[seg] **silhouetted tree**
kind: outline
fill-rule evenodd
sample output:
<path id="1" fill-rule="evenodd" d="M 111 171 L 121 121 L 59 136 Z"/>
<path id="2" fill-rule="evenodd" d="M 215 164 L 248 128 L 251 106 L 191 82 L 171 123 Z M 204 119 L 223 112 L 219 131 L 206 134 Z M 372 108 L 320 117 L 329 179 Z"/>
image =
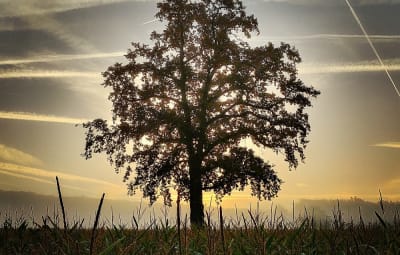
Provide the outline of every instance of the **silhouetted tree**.
<path id="1" fill-rule="evenodd" d="M 127 64 L 116 63 L 103 73 L 105 79 L 104 86 L 113 89 L 109 97 L 113 105 L 113 123 L 108 125 L 105 120 L 97 119 L 83 125 L 87 128 L 85 158 L 91 158 L 93 153 L 105 152 L 118 173 L 122 168 L 125 172 L 124 181 L 128 181 L 128 190 L 131 195 L 139 188 L 152 204 L 161 195 L 167 205 L 171 203 L 170 187 L 175 189 L 181 198 L 190 201 L 190 219 L 192 224 L 203 225 L 202 191 L 214 191 L 219 198 L 235 189 L 243 190 L 247 184 L 255 197 L 269 199 L 277 195 L 281 182 L 271 166 L 249 149 L 239 146 L 243 139 L 250 138 L 256 146 L 267 147 L 276 152 L 283 152 L 290 168 L 296 167 L 299 159 L 304 160 L 304 149 L 307 143 L 306 137 L 310 130 L 305 107 L 311 106 L 310 98 L 318 96 L 319 92 L 298 79 L 296 65 L 301 61 L 298 50 L 283 42 L 278 48 L 270 44 L 253 48 L 245 41 L 245 37 L 250 38 L 252 32 L 259 32 L 256 17 L 246 15 L 242 2 L 237 0 L 166 0 L 158 4 L 157 18 L 166 25 L 164 31 L 151 33 L 152 46 L 134 43 L 133 48 L 126 54 Z"/>

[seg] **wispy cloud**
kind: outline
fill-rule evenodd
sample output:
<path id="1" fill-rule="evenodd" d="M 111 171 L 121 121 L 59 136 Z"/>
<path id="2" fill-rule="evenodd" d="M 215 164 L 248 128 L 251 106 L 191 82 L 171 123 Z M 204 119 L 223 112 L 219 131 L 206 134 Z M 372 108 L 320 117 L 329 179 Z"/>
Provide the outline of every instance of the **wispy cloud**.
<path id="1" fill-rule="evenodd" d="M 276 36 L 270 37 L 262 36 L 259 38 L 263 38 L 263 40 L 281 41 L 290 40 L 305 40 L 326 39 L 358 39 L 365 40 L 365 36 L 364 35 L 354 34 L 311 34 L 309 35 L 287 36 Z M 370 39 L 374 40 L 387 41 L 399 41 L 400 43 L 400 35 L 369 35 Z M 259 37 L 254 37 L 254 38 L 258 38 Z"/>
<path id="2" fill-rule="evenodd" d="M 341 41 L 359 43 L 367 43 L 365 35 L 357 34 L 309 34 L 307 35 L 303 35 L 281 36 L 268 36 L 262 35 L 258 36 L 254 36 L 249 39 L 249 43 L 254 46 L 265 45 L 267 41 L 275 44 L 279 44 L 282 42 L 286 42 L 294 44 L 299 44 L 303 43 L 307 44 L 311 41 L 317 42 L 322 40 L 324 44 L 326 40 L 333 41 Z M 369 35 L 370 40 L 371 40 L 375 43 L 381 43 L 379 44 L 388 43 L 400 43 L 400 35 L 383 35 L 376 34 L 374 35 Z M 245 38 L 241 38 L 245 40 Z"/>
<path id="3" fill-rule="evenodd" d="M 296 183 L 295 185 L 299 188 L 307 188 L 310 186 L 308 184 L 304 183 Z"/>
<path id="4" fill-rule="evenodd" d="M 7 171 L 0 169 L 0 174 L 3 174 L 19 178 L 21 178 L 35 181 L 48 184 L 54 184 L 54 180 L 52 183 L 51 181 L 40 178 L 30 176 L 22 175 L 24 174 L 15 173 Z"/>
<path id="5" fill-rule="evenodd" d="M 368 64 L 361 62 L 362 63 L 330 64 L 319 63 L 307 64 L 303 64 L 299 65 L 299 72 L 302 74 L 318 74 L 341 73 L 346 73 L 367 72 L 372 72 L 385 71 L 386 69 L 390 71 L 400 71 L 400 64 L 388 65 L 384 67 L 378 64 Z"/>
<path id="6" fill-rule="evenodd" d="M 26 64 L 46 62 L 68 61 L 77 60 L 90 59 L 107 58 L 122 57 L 122 56 L 127 53 L 120 51 L 116 52 L 101 53 L 81 54 L 69 54 L 49 55 L 45 55 L 28 58 L 20 59 L 12 59 L 0 60 L 0 65 L 13 65 Z"/>
<path id="7" fill-rule="evenodd" d="M 385 143 L 380 143 L 372 145 L 372 146 L 377 147 L 391 148 L 396 149 L 400 149 L 400 142 L 383 142 Z"/>
<path id="8" fill-rule="evenodd" d="M 61 177 L 60 178 L 65 181 L 71 180 L 71 178 L 62 173 L 54 172 L 54 175 L 46 176 L 42 176 L 40 171 L 42 170 L 34 168 L 29 168 L 22 166 L 10 164 L 4 165 L 4 163 L 0 162 L 0 174 L 28 180 L 42 183 L 46 184 L 55 185 L 55 180 L 54 182 L 55 176 Z M 87 189 L 68 184 L 63 183 L 62 187 L 71 189 L 75 190 L 84 191 L 85 193 L 89 193 Z M 107 186 L 113 190 L 117 190 L 121 188 L 116 185 L 109 183 L 102 183 L 102 187 Z M 34 173 L 30 173 L 32 170 L 37 171 Z M 76 177 L 72 180 L 75 181 Z"/>
<path id="9" fill-rule="evenodd" d="M 147 21 L 141 24 L 144 25 L 145 25 L 153 23 L 157 21 L 157 19 L 154 19 Z"/>
<path id="10" fill-rule="evenodd" d="M 400 4 L 400 0 L 352 0 L 353 5 L 389 5 Z"/>
<path id="11" fill-rule="evenodd" d="M 26 179 L 42 183 L 54 185 L 56 183 L 53 181 L 51 181 L 40 178 L 35 177 L 31 176 L 24 175 L 22 174 L 5 171 L 1 169 L 0 170 L 0 174 L 11 176 L 22 179 Z M 86 191 L 86 190 L 81 188 L 66 184 L 63 184 L 63 188 L 69 188 L 75 190 Z"/>
<path id="12" fill-rule="evenodd" d="M 398 192 L 398 188 L 400 185 L 400 177 L 396 177 L 392 179 L 387 181 L 384 185 L 384 188 L 388 190 L 389 190 L 393 191 L 389 193 L 392 193 L 394 190 L 394 192 Z M 386 198 L 386 195 L 385 196 Z"/>
<path id="13" fill-rule="evenodd" d="M 318 74 L 341 73 L 345 73 L 368 72 L 376 72 L 383 71 L 386 69 L 390 71 L 400 71 L 400 58 L 396 58 L 392 59 L 384 60 L 385 64 L 384 68 L 377 60 L 369 61 L 365 61 L 345 63 L 301 63 L 298 67 L 300 74 Z"/>
<path id="14" fill-rule="evenodd" d="M 100 72 L 92 72 L 70 71 L 48 70 L 20 70 L 22 69 L 8 70 L 4 70 L 0 71 L 0 79 L 21 78 L 60 78 L 77 77 L 90 78 L 99 79 L 102 77 L 101 76 Z"/>
<path id="15" fill-rule="evenodd" d="M 369 34 L 368 34 L 363 25 L 357 14 L 350 3 L 350 1 L 349 0 L 345 0 L 354 18 L 358 24 L 369 44 L 379 62 L 381 66 L 385 72 L 395 91 L 398 96 L 400 97 L 400 92 L 388 69 L 384 63 L 379 53 L 375 47 L 375 46 L 370 38 Z"/>
<path id="16" fill-rule="evenodd" d="M 30 177 L 39 179 L 45 182 L 49 182 L 57 176 L 62 179 L 66 181 L 81 182 L 89 184 L 93 184 L 105 186 L 111 188 L 120 188 L 120 186 L 106 181 L 75 175 L 62 172 L 54 171 L 50 171 L 38 168 L 29 167 L 16 164 L 7 163 L 3 162 L 0 162 L 0 169 L 8 172 L 14 174 L 22 175 Z"/>
<path id="17" fill-rule="evenodd" d="M 0 160 L 4 160 L 3 161 L 15 163 L 23 165 L 34 166 L 42 165 L 42 161 L 34 156 L 27 153 L 11 147 L 9 147 L 3 144 L 0 144 Z"/>
<path id="18" fill-rule="evenodd" d="M 43 115 L 34 113 L 22 112 L 10 112 L 0 111 L 0 119 L 20 120 L 31 121 L 47 122 L 54 123 L 75 124 L 79 124 L 87 121 L 86 119 L 74 118 L 65 117 L 48 115 Z"/>
<path id="19" fill-rule="evenodd" d="M 343 5 L 343 1 L 333 0 L 263 0 L 267 2 L 272 2 L 281 3 L 281 2 L 285 3 L 289 3 L 299 5 Z M 400 4 L 400 0 L 352 0 L 352 4 L 356 6 L 361 5 L 389 5 Z"/>
<path id="20" fill-rule="evenodd" d="M 9 1 L 5 3 L 0 3 L 0 17 L 17 17 L 30 28 L 45 31 L 75 50 L 83 52 L 95 52 L 97 51 L 96 47 L 83 38 L 77 36 L 66 28 L 65 25 L 55 19 L 51 14 L 55 12 L 71 9 L 78 9 L 87 6 L 101 5 L 101 1 L 88 1 L 76 0 L 68 1 L 28 0 L 22 0 L 20 1 Z M 107 3 L 113 2 L 112 0 Z"/>
<path id="21" fill-rule="evenodd" d="M 63 12 L 73 10 L 87 8 L 121 2 L 132 2 L 138 0 L 71 0 L 67 1 L 63 0 L 21 0 L 17 1 L 8 1 L 0 2 L 0 17 L 17 17 L 31 15 L 40 15 L 51 14 L 59 12 Z"/>
<path id="22" fill-rule="evenodd" d="M 51 34 L 56 38 L 62 41 L 70 47 L 77 50 L 84 52 L 95 52 L 97 51 L 96 47 L 83 38 L 75 35 L 66 28 L 64 24 L 62 24 L 53 18 L 54 17 L 48 16 L 43 15 L 41 16 L 26 16 L 22 19 L 26 22 L 33 28 L 45 31 Z"/>
<path id="23" fill-rule="evenodd" d="M 396 59 L 385 61 L 385 66 L 381 66 L 377 61 L 363 61 L 351 63 L 303 63 L 298 66 L 300 74 L 317 74 L 340 73 L 374 72 L 389 70 L 387 71 L 400 71 L 400 59 Z M 77 77 L 93 79 L 95 81 L 101 81 L 102 77 L 100 71 L 96 72 L 80 71 L 41 70 L 28 69 L 5 69 L 0 71 L 0 79 L 25 78 L 72 78 Z M 94 56 L 90 54 L 73 56 L 65 55 L 56 57 L 13 60 L 0 60 L 0 65 L 13 64 L 17 65 L 20 64 L 40 62 L 46 62 L 68 60 L 75 60 L 89 58 L 116 57 L 121 55 L 110 53 L 111 54 L 104 53 L 106 54 L 95 54 Z"/>

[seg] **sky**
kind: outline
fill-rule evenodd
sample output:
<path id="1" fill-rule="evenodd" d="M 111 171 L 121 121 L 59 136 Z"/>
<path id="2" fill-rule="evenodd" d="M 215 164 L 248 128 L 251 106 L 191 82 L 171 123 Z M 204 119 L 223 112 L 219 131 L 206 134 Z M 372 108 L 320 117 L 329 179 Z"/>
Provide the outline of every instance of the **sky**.
<path id="1" fill-rule="evenodd" d="M 86 161 L 81 155 L 84 150 L 84 128 L 75 124 L 97 118 L 111 118 L 111 105 L 107 98 L 109 91 L 103 87 L 101 73 L 114 63 L 124 61 L 123 57 L 132 42 L 149 43 L 150 31 L 162 29 L 162 25 L 155 21 L 156 1 L 114 0 L 26 0 L 14 1 L 0 0 L 0 190 L 35 192 L 41 194 L 56 194 L 55 176 L 59 176 L 65 196 L 100 197 L 104 191 L 108 198 L 140 201 L 140 193 L 128 198 L 122 174 L 117 175 L 102 154 Z M 350 2 L 382 60 L 384 68 L 379 62 L 345 0 L 244 0 L 248 13 L 258 18 L 260 35 L 250 38 L 251 45 L 286 42 L 295 45 L 304 61 L 299 66 L 299 77 L 306 83 L 320 90 L 321 94 L 313 103 L 313 108 L 309 109 L 311 129 L 305 162 L 290 172 L 282 157 L 264 149 L 256 149 L 257 154 L 276 166 L 277 173 L 284 182 L 276 200 L 285 203 L 301 199 L 331 199 L 356 197 L 375 202 L 381 190 L 384 199 L 400 201 L 400 97 L 396 92 L 400 85 L 400 0 L 351 0 Z M 228 206 L 253 202 L 248 192 L 237 192 L 223 201 Z M 388 79 L 385 68 L 392 77 L 393 83 Z"/>

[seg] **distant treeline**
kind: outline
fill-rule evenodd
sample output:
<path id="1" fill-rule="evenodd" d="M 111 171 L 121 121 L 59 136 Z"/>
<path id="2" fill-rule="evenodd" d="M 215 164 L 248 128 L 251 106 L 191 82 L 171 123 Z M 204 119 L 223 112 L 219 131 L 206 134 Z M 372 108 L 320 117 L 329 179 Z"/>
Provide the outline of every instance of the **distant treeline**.
<path id="1" fill-rule="evenodd" d="M 333 219 L 340 211 L 342 218 L 347 222 L 351 221 L 358 222 L 362 220 L 367 223 L 377 221 L 376 212 L 382 215 L 389 222 L 393 221 L 399 214 L 400 206 L 400 202 L 385 201 L 385 200 L 374 202 L 370 202 L 356 197 L 352 197 L 349 199 L 343 200 L 317 200 L 303 199 L 296 203 L 295 204 L 295 211 L 301 214 L 307 213 L 310 215 L 314 214 L 314 217 L 319 220 Z"/>

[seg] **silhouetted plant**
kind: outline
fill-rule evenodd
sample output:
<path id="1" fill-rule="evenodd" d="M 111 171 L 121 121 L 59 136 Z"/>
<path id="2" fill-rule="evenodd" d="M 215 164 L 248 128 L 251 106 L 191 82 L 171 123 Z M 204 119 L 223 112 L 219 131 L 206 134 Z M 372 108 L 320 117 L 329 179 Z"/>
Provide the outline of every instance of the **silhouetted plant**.
<path id="1" fill-rule="evenodd" d="M 142 189 L 144 197 L 149 197 L 151 204 L 161 195 L 166 204 L 171 204 L 170 188 L 174 188 L 182 199 L 190 202 L 190 222 L 202 226 L 204 222 L 203 191 L 214 191 L 220 199 L 235 189 L 243 190 L 249 184 L 252 194 L 260 199 L 269 199 L 275 196 L 279 190 L 281 181 L 277 176 L 271 165 L 240 144 L 243 139 L 250 138 L 255 145 L 283 153 L 290 169 L 297 167 L 299 159 L 305 159 L 304 152 L 310 127 L 305 109 L 311 105 L 310 98 L 317 96 L 320 92 L 298 80 L 296 66 L 301 60 L 299 53 L 294 47 L 284 43 L 277 47 L 270 43 L 264 46 L 252 47 L 244 40 L 250 37 L 252 32 L 259 32 L 256 17 L 247 15 L 240 0 L 206 0 L 200 1 L 178 0 L 166 0 L 158 4 L 157 18 L 166 25 L 161 33 L 151 32 L 152 46 L 134 43 L 126 55 L 128 64 L 116 63 L 103 73 L 105 80 L 103 85 L 112 89 L 109 98 L 113 105 L 113 123 L 109 124 L 106 120 L 96 119 L 83 125 L 87 130 L 84 156 L 88 159 L 95 153 L 105 152 L 117 172 L 124 170 L 129 193 L 133 194 L 137 189 Z"/>
<path id="2" fill-rule="evenodd" d="M 78 222 L 72 222 L 72 227 L 66 229 L 60 228 L 54 217 L 46 216 L 42 217 L 48 219 L 48 224 L 34 224 L 32 228 L 22 215 L 16 219 L 6 218 L 0 222 L 0 254 L 91 254 L 91 250 L 96 254 L 179 254 L 181 248 L 182 254 L 345 254 L 400 254 L 400 225 L 396 222 L 385 221 L 376 215 L 375 221 L 367 224 L 350 222 L 343 222 L 342 228 L 338 228 L 337 218 L 333 218 L 318 225 L 313 226 L 314 218 L 305 211 L 294 221 L 276 218 L 274 223 L 268 222 L 273 215 L 266 215 L 250 210 L 242 215 L 243 219 L 248 219 L 248 225 L 235 225 L 227 222 L 220 209 L 214 213 L 220 215 L 212 222 L 209 212 L 206 227 L 188 229 L 184 224 L 182 233 L 183 242 L 179 242 L 178 225 L 170 225 L 161 218 L 156 225 L 155 221 L 146 222 L 140 229 L 113 225 L 103 225 L 96 229 L 96 241 L 92 243 L 93 237 L 93 229 L 86 229 Z M 336 214 L 342 214 L 339 208 L 335 208 Z M 236 215 L 237 220 L 242 216 Z"/>

